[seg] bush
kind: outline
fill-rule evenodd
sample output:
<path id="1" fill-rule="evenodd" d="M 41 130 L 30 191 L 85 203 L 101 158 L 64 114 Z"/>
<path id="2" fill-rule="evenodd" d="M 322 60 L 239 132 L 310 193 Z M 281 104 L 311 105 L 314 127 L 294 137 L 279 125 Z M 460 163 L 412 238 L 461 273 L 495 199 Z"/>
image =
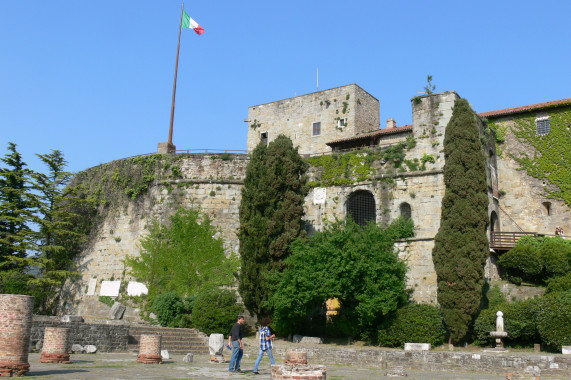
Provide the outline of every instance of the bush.
<path id="1" fill-rule="evenodd" d="M 570 272 L 563 276 L 555 277 L 549 280 L 548 285 L 546 290 L 546 294 L 571 290 L 571 272 Z"/>
<path id="2" fill-rule="evenodd" d="M 544 279 L 556 276 L 563 275 L 569 271 L 569 267 L 568 256 L 571 252 L 571 245 L 566 244 L 565 240 L 558 238 L 553 238 L 549 239 L 545 239 L 539 248 L 538 253 L 543 263 Z"/>
<path id="3" fill-rule="evenodd" d="M 237 316 L 244 311 L 244 307 L 237 303 L 236 292 L 224 289 L 215 288 L 210 290 L 199 293 L 194 303 L 191 318 L 192 326 L 209 335 L 213 333 L 220 333 L 227 335 L 236 319 Z"/>
<path id="4" fill-rule="evenodd" d="M 561 345 L 571 345 L 571 291 L 567 291 L 545 296 L 539 300 L 539 311 L 537 314 L 537 328 L 541 337 L 542 342 L 550 349 L 561 353 Z"/>
<path id="5" fill-rule="evenodd" d="M 152 308 L 153 311 L 156 315 L 161 326 L 178 327 L 185 309 L 184 304 L 180 296 L 173 292 L 166 292 L 158 295 L 153 303 Z"/>
<path id="6" fill-rule="evenodd" d="M 542 271 L 542 261 L 537 252 L 531 245 L 524 245 L 520 246 L 517 246 L 501 256 L 498 261 L 498 263 L 505 272 L 508 280 L 519 285 L 522 280 L 533 282 L 537 282 L 537 277 Z"/>
<path id="7" fill-rule="evenodd" d="M 389 327 L 384 329 L 379 330 L 378 340 L 380 345 L 403 347 L 405 342 L 416 343 L 429 343 L 434 346 L 442 344 L 444 342 L 446 331 L 440 309 L 436 306 L 424 304 L 410 304 L 396 311 L 396 316 Z"/>
<path id="8" fill-rule="evenodd" d="M 490 336 L 490 332 L 496 330 L 496 314 L 499 309 L 503 312 L 504 324 L 504 330 L 508 333 L 508 337 L 504 340 L 506 345 L 511 346 L 529 346 L 539 341 L 539 336 L 537 330 L 535 321 L 539 303 L 536 298 L 512 303 L 506 303 L 487 309 L 482 310 L 476 319 L 474 325 L 475 344 L 484 345 L 493 345 L 494 340 Z"/>

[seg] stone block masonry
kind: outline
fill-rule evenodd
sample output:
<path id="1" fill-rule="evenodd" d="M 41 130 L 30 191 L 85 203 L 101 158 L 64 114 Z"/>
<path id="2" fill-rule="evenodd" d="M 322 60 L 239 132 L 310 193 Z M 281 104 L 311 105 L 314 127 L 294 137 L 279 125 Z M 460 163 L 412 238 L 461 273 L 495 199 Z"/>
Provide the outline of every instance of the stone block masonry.
<path id="1" fill-rule="evenodd" d="M 326 367 L 321 365 L 303 365 L 299 366 L 293 365 L 271 365 L 271 379 L 274 380 L 321 380 L 326 380 Z"/>
<path id="2" fill-rule="evenodd" d="M 4 294 L 0 294 L 0 377 L 23 376 L 29 369 L 28 357 L 32 320 L 34 297 L 22 295 Z"/>
<path id="3" fill-rule="evenodd" d="M 56 317 L 34 316 L 31 331 L 31 340 L 34 344 L 39 341 L 41 345 L 45 344 L 45 333 L 48 328 L 68 329 L 68 343 L 70 348 L 72 344 L 78 344 L 82 346 L 88 345 L 92 345 L 96 346 L 99 352 L 122 352 L 127 351 L 128 347 L 129 325 L 123 323 L 119 324 L 91 324 L 79 322 L 61 322 Z"/>

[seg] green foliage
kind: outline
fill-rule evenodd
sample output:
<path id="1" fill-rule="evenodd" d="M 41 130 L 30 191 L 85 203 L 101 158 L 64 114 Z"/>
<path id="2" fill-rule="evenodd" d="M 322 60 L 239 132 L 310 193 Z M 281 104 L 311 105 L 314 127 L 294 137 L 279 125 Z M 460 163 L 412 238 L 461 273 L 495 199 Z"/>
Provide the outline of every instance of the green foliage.
<path id="1" fill-rule="evenodd" d="M 538 310 L 536 314 L 537 322 L 537 327 L 543 343 L 549 348 L 557 352 L 561 352 L 561 345 L 571 345 L 571 291 L 565 291 L 546 296 L 540 299 Z"/>
<path id="2" fill-rule="evenodd" d="M 499 287 L 495 284 L 491 289 L 487 283 L 484 287 L 485 292 L 483 303 L 485 309 L 489 308 L 493 308 L 499 305 L 506 303 L 507 301 L 504 296 Z"/>
<path id="3" fill-rule="evenodd" d="M 232 284 L 237 270 L 238 261 L 234 255 L 226 258 L 221 237 L 213 238 L 218 231 L 212 226 L 209 218 L 197 210 L 187 210 L 180 208 L 175 214 L 170 217 L 170 222 L 167 226 L 154 221 L 151 226 L 148 235 L 141 239 L 141 249 L 140 256 L 126 258 L 125 262 L 130 274 L 148 286 L 149 292 L 145 306 L 146 311 L 152 305 L 159 293 L 173 292 L 182 297 L 195 295 L 203 288 Z"/>
<path id="4" fill-rule="evenodd" d="M 446 331 L 440 310 L 437 306 L 425 304 L 410 304 L 397 310 L 395 318 L 389 322 L 389 326 L 379 330 L 378 337 L 379 344 L 384 346 L 399 347 L 404 347 L 404 343 L 429 343 L 433 346 L 441 345 L 444 342 Z"/>
<path id="5" fill-rule="evenodd" d="M 510 281 L 519 285 L 522 280 L 536 284 L 544 284 L 548 282 L 550 278 L 564 275 L 569 272 L 570 265 L 569 260 L 571 256 L 571 242 L 559 237 L 522 237 L 513 249 L 502 255 L 498 261 L 499 265 L 505 273 L 505 277 Z"/>
<path id="6" fill-rule="evenodd" d="M 152 305 L 152 310 L 155 314 L 161 326 L 178 327 L 181 322 L 181 318 L 185 310 L 185 306 L 181 297 L 177 293 L 171 292 L 166 292 L 158 295 L 155 299 Z"/>
<path id="7" fill-rule="evenodd" d="M 235 292 L 224 289 L 215 288 L 201 292 L 195 300 L 191 317 L 192 326 L 207 334 L 220 333 L 227 335 L 236 318 L 244 309 L 242 305 L 238 304 Z"/>
<path id="8" fill-rule="evenodd" d="M 239 290 L 245 305 L 250 312 L 260 315 L 268 313 L 265 303 L 269 295 L 268 273 L 283 270 L 283 260 L 290 255 L 289 244 L 297 238 L 305 236 L 302 219 L 304 199 L 307 192 L 305 173 L 307 165 L 301 158 L 288 137 L 281 135 L 267 145 L 259 144 L 254 150 L 246 171 L 240 208 L 240 227 L 239 231 L 241 266 Z"/>
<path id="9" fill-rule="evenodd" d="M 331 320 L 335 329 L 349 335 L 373 339 L 376 334 L 376 328 L 381 321 L 407 301 L 407 291 L 405 285 L 406 266 L 393 251 L 394 240 L 413 236 L 413 221 L 399 219 L 384 229 L 374 224 L 362 228 L 351 220 L 333 223 L 310 237 L 309 241 L 298 239 L 291 246 L 292 254 L 286 261 L 287 269 L 273 276 L 273 293 L 269 301 L 270 306 L 274 309 L 274 326 L 282 333 L 312 332 L 308 328 L 324 328 L 325 319 L 319 317 L 327 299 L 338 298 L 341 306 L 340 313 Z"/>
<path id="10" fill-rule="evenodd" d="M 499 304 L 487 309 L 482 310 L 476 319 L 474 325 L 474 329 L 475 343 L 481 345 L 493 345 L 494 339 L 490 337 L 490 332 L 496 330 L 496 314 L 499 309 L 503 312 L 504 324 L 504 330 L 508 333 L 508 337 L 504 340 L 506 345 L 511 346 L 530 346 L 538 342 L 540 338 L 538 332 L 536 325 L 536 318 L 541 305 L 539 299 L 530 299 L 528 300 Z"/>
<path id="11" fill-rule="evenodd" d="M 562 292 L 571 290 L 571 272 L 569 272 L 563 276 L 555 277 L 549 280 L 546 290 L 546 294 L 558 292 Z"/>
<path id="12" fill-rule="evenodd" d="M 311 166 L 322 168 L 320 175 L 320 183 L 315 182 L 317 186 L 345 185 L 368 180 L 372 180 L 376 172 L 374 165 L 376 162 L 387 163 L 393 168 L 400 168 L 403 161 L 405 161 L 406 154 L 405 150 L 410 150 L 416 145 L 416 141 L 413 136 L 408 136 L 407 139 L 381 151 L 376 151 L 368 149 L 362 149 L 347 153 L 336 153 L 329 155 L 324 155 L 310 158 L 306 160 Z M 413 161 L 408 161 L 407 165 L 410 167 Z"/>
<path id="13" fill-rule="evenodd" d="M 432 84 L 432 77 L 431 75 L 427 75 L 427 85 L 425 85 L 424 90 L 425 90 L 425 94 L 433 94 L 434 90 L 436 89 L 435 85 Z"/>
<path id="14" fill-rule="evenodd" d="M 80 250 L 86 236 L 79 216 L 75 211 L 78 202 L 71 202 L 64 197 L 66 193 L 64 188 L 72 175 L 64 170 L 67 164 L 62 153 L 56 150 L 49 154 L 41 154 L 37 155 L 47 168 L 47 173 L 35 172 L 27 169 L 14 143 L 10 143 L 8 149 L 10 153 L 0 160 L 7 166 L 0 169 L 0 287 L 8 291 L 35 296 L 35 313 L 55 313 L 59 292 L 64 281 L 76 274 L 69 270 L 72 265 L 72 259 Z"/>
<path id="15" fill-rule="evenodd" d="M 536 133 L 535 115 L 526 114 L 514 117 L 514 125 L 511 129 L 517 139 L 533 148 L 531 153 L 524 151 L 514 152 L 510 154 L 530 176 L 546 181 L 555 186 L 555 191 L 546 186 L 545 191 L 549 197 L 562 200 L 571 207 L 571 134 L 568 129 L 571 124 L 571 111 L 568 106 L 564 108 L 557 108 L 545 110 L 549 114 L 550 132 L 546 135 L 540 135 Z"/>
<path id="16" fill-rule="evenodd" d="M 533 282 L 535 277 L 542 272 L 542 262 L 536 251 L 530 246 L 517 246 L 501 256 L 498 261 L 501 268 L 505 271 L 505 275 L 509 281 L 519 285 L 521 284 L 522 280 L 530 282 Z"/>
<path id="17" fill-rule="evenodd" d="M 110 307 L 112 307 L 114 303 L 115 302 L 113 298 L 109 296 L 99 296 L 98 299 L 100 302 Z"/>
<path id="18" fill-rule="evenodd" d="M 433 257 L 438 283 L 438 300 L 452 341 L 458 342 L 465 337 L 474 316 L 479 309 L 484 281 L 484 266 L 488 253 L 489 243 L 486 235 L 488 203 L 486 177 L 486 161 L 479 135 L 478 119 L 465 99 L 458 99 L 453 109 L 453 114 L 446 128 L 444 143 L 445 164 L 444 169 L 444 181 L 446 188 L 442 204 L 441 224 L 435 239 Z"/>

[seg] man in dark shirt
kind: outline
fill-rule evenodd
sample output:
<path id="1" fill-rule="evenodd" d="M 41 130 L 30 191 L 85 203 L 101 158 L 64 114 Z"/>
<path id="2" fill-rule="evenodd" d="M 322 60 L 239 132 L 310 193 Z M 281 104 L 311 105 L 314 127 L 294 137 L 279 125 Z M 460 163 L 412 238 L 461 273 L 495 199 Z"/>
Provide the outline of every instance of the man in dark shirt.
<path id="1" fill-rule="evenodd" d="M 229 372 L 241 372 L 240 367 L 240 362 L 242 358 L 243 354 L 242 331 L 242 326 L 244 323 L 244 316 L 238 316 L 237 321 L 232 327 L 230 331 L 229 338 L 229 344 L 232 348 L 232 354 L 229 367 Z"/>

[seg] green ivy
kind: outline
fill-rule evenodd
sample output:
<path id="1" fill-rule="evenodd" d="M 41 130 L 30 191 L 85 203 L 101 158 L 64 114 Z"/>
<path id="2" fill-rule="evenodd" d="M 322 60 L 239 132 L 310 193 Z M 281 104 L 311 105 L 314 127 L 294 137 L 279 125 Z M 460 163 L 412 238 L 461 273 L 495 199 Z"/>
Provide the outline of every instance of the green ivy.
<path id="1" fill-rule="evenodd" d="M 547 181 L 558 188 L 554 190 L 546 189 L 546 195 L 550 198 L 562 200 L 571 207 L 571 133 L 568 129 L 571 125 L 571 110 L 568 106 L 566 109 L 552 109 L 548 111 L 550 119 L 550 133 L 545 135 L 536 135 L 535 115 L 525 115 L 514 118 L 514 125 L 511 129 L 518 140 L 532 147 L 534 151 L 529 154 L 525 152 L 509 153 L 511 157 L 519 163 L 522 169 L 527 171 L 529 175 L 538 179 Z"/>

